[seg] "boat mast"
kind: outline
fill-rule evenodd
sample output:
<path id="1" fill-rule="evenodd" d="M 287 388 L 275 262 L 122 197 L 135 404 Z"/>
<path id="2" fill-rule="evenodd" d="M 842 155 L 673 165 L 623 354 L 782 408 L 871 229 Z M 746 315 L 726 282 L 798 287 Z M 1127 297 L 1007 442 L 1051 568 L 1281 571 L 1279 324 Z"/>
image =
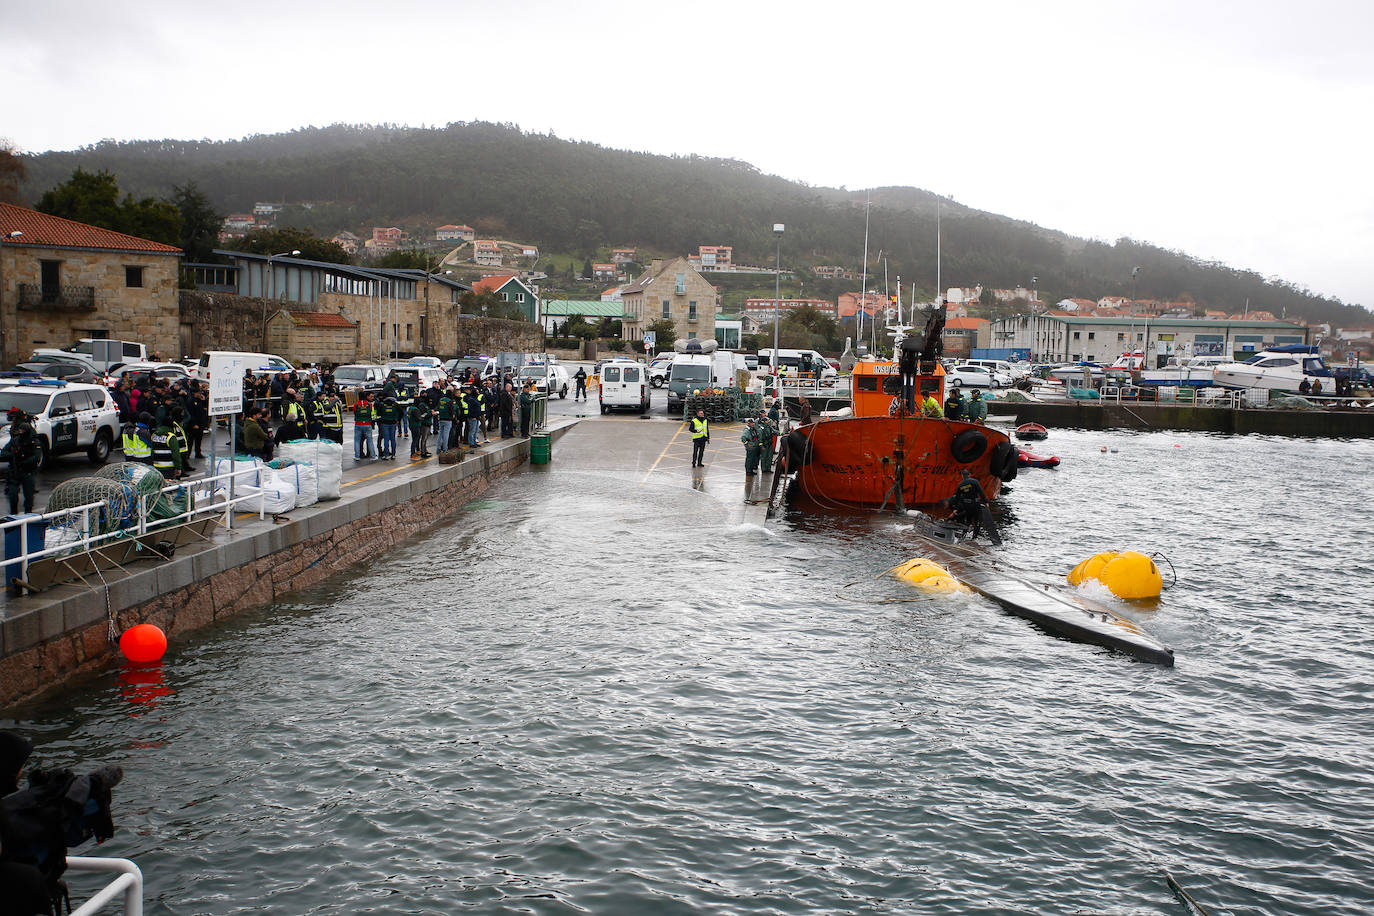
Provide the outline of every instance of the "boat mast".
<path id="1" fill-rule="evenodd" d="M 867 262 L 869 238 L 869 213 L 871 205 L 871 190 L 866 200 L 865 213 L 865 224 L 864 247 L 862 271 L 861 298 L 857 312 L 857 328 L 856 339 L 862 344 L 862 327 L 864 310 L 866 305 Z"/>

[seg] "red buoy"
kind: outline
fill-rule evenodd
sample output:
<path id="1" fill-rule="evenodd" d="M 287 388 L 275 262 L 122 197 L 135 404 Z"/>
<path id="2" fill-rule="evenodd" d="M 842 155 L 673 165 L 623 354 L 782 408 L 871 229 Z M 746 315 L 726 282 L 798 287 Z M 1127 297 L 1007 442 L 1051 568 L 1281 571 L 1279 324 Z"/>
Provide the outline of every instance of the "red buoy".
<path id="1" fill-rule="evenodd" d="M 165 653 L 167 645 L 166 636 L 161 629 L 151 624 L 138 624 L 126 630 L 121 636 L 119 642 L 120 651 L 128 660 L 141 663 L 159 661 Z"/>

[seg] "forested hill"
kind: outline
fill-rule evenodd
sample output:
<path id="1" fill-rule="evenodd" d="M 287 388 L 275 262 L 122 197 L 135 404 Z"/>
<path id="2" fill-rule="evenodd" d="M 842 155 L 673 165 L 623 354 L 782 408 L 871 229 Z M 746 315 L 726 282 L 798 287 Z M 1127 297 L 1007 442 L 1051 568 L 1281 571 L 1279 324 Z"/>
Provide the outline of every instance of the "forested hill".
<path id="1" fill-rule="evenodd" d="M 447 222 L 472 224 L 483 234 L 537 244 L 542 250 L 588 256 L 601 246 L 632 247 L 666 253 L 692 253 L 701 244 L 733 245 L 738 263 L 768 265 L 774 260 L 773 223 L 785 222 L 784 266 L 836 264 L 858 269 L 863 256 L 865 192 L 812 187 L 768 175 L 740 161 L 635 153 L 525 132 L 512 125 L 465 123 L 435 129 L 338 125 L 223 142 L 175 141 L 105 142 L 78 150 L 25 157 L 28 175 L 23 191 L 31 202 L 79 168 L 110 171 L 134 197 L 169 195 L 173 186 L 194 181 L 223 212 L 247 211 L 255 201 L 310 202 L 311 209 L 292 218 L 325 235 L 377 225 L 399 225 L 413 232 Z M 1370 313 L 1261 276 L 1127 240 L 1105 245 L 943 201 L 943 283 L 948 286 L 1017 287 L 1038 276 L 1042 299 L 1126 295 L 1173 300 L 1188 297 L 1207 307 L 1239 312 L 1245 307 L 1345 325 L 1370 323 Z M 935 214 L 938 196 L 912 187 L 872 190 L 870 253 L 885 252 L 889 274 L 915 280 L 930 295 L 936 286 Z M 1142 268 L 1133 291 L 1130 272 Z"/>

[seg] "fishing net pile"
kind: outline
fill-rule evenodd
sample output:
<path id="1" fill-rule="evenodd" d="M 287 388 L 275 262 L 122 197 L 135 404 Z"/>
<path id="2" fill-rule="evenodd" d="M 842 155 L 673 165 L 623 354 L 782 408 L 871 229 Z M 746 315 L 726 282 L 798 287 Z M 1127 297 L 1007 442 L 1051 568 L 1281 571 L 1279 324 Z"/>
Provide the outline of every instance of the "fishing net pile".
<path id="1" fill-rule="evenodd" d="M 133 488 L 128 484 L 96 477 L 82 477 L 63 481 L 53 489 L 48 506 L 49 513 L 97 504 L 84 515 L 86 535 L 93 536 L 111 533 L 121 528 L 135 510 L 136 500 Z M 72 534 L 79 535 L 83 524 L 83 515 L 73 514 L 66 525 L 53 526 L 71 529 Z"/>
<path id="2" fill-rule="evenodd" d="M 159 492 L 168 484 L 160 471 L 150 465 L 133 462 L 124 462 L 103 467 L 94 474 L 96 478 L 111 480 L 130 486 L 134 493 L 136 511 L 140 497 L 146 497 L 149 521 L 162 521 L 183 513 L 186 508 L 187 496 L 184 489 L 170 496 Z"/>
<path id="3" fill-rule="evenodd" d="M 1278 409 L 1303 410 L 1313 410 L 1318 406 L 1311 401 L 1300 396 L 1270 396 L 1267 406 Z"/>

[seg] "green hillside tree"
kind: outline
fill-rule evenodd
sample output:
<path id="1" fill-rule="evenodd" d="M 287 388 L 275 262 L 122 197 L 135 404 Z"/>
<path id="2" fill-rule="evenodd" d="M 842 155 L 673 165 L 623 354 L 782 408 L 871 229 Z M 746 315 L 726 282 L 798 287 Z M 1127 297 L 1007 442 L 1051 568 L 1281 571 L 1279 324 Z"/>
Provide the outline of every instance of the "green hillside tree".
<path id="1" fill-rule="evenodd" d="M 178 208 L 171 202 L 148 197 L 136 201 L 131 194 L 120 200 L 117 179 L 109 171 L 89 172 L 78 167 L 69 180 L 44 193 L 35 209 L 48 214 L 179 247 L 181 242 L 182 218 Z"/>
<path id="2" fill-rule="evenodd" d="M 203 263 L 212 259 L 213 252 L 218 245 L 218 233 L 223 220 L 222 214 L 216 210 L 205 193 L 192 181 L 183 186 L 174 186 L 172 199 L 180 214 L 182 223 L 180 245 L 188 262 Z"/>
<path id="3" fill-rule="evenodd" d="M 347 264 L 351 262 L 346 251 L 331 241 L 319 237 L 314 234 L 294 227 L 254 231 L 231 243 L 229 247 L 235 250 L 260 254 L 275 254 L 295 250 L 301 251 L 300 258 L 331 263 Z"/>

